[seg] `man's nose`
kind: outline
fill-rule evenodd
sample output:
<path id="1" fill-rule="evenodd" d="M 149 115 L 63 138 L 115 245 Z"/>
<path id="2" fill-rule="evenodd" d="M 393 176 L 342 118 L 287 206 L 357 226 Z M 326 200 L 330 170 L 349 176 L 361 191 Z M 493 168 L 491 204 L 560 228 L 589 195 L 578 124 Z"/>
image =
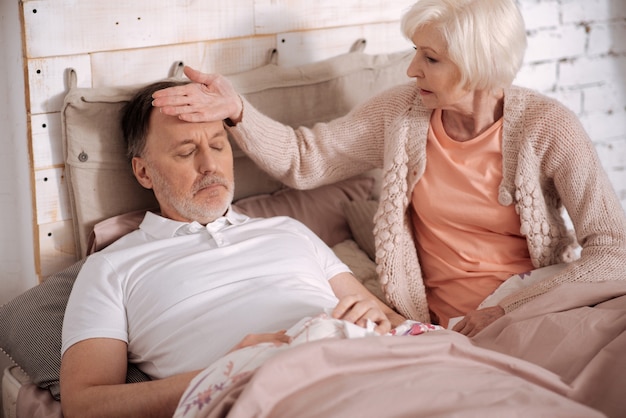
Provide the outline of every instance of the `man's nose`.
<path id="1" fill-rule="evenodd" d="M 198 171 L 201 173 L 211 173 L 216 171 L 217 167 L 217 160 L 215 156 L 208 150 L 203 150 L 197 153 L 197 157 Z"/>

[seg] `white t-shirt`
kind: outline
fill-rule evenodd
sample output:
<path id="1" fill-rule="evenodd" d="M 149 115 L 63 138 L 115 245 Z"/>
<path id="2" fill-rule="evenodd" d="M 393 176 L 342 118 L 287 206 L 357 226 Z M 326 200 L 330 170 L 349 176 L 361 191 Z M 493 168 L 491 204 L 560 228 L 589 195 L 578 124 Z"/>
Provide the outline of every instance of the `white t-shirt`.
<path id="1" fill-rule="evenodd" d="M 62 353 L 77 342 L 91 338 L 112 338 L 128 342 L 129 361 L 136 363 L 151 378 L 161 378 L 187 371 L 202 369 L 226 353 L 247 334 L 273 332 L 290 327 L 304 317 L 316 315 L 326 308 L 333 308 L 338 302 L 327 280 L 349 270 L 317 236 L 298 221 L 285 217 L 251 219 L 230 209 L 225 216 L 206 226 L 170 220 L 148 212 L 139 229 L 127 235 L 100 252 L 90 256 L 82 268 L 71 293 L 64 319 Z"/>

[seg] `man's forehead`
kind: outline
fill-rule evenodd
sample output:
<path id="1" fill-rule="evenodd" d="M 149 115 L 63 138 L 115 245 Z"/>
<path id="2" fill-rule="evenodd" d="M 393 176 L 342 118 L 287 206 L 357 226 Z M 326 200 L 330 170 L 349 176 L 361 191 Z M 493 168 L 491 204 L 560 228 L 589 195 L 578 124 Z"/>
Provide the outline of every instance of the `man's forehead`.
<path id="1" fill-rule="evenodd" d="M 192 142 L 193 138 L 204 137 L 214 138 L 226 135 L 224 126 L 222 121 L 208 122 L 189 122 L 181 120 L 175 116 L 166 115 L 155 109 L 151 114 L 150 125 L 148 132 L 148 140 L 151 136 L 160 137 L 163 139 L 167 139 L 169 143 L 174 143 L 176 146 L 182 143 Z"/>

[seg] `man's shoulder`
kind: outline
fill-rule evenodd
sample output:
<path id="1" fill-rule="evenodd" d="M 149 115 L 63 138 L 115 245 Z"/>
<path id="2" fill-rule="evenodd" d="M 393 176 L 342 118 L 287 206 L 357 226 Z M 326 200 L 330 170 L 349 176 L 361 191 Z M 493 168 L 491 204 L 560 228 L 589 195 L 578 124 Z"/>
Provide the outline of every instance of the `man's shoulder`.
<path id="1" fill-rule="evenodd" d="M 125 235 L 124 235 L 102 250 L 99 253 L 105 254 L 111 252 L 127 249 L 150 241 L 150 236 L 140 229 L 137 229 Z"/>

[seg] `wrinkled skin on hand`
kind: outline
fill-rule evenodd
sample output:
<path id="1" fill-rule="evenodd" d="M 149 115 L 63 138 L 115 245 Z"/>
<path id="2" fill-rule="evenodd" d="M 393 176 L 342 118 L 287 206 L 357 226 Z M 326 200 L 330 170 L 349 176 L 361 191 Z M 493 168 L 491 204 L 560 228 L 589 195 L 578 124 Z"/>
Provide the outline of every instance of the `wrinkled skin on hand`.
<path id="1" fill-rule="evenodd" d="M 366 327 L 367 319 L 376 324 L 375 331 L 381 334 L 385 334 L 391 330 L 391 322 L 387 315 L 383 312 L 375 301 L 369 298 L 366 298 L 361 295 L 350 295 L 341 299 L 332 312 L 332 318 L 341 319 L 353 323 L 362 327 Z"/>
<path id="2" fill-rule="evenodd" d="M 211 122 L 229 119 L 235 124 L 240 120 L 243 107 L 241 99 L 228 79 L 219 74 L 206 74 L 186 66 L 183 73 L 193 82 L 185 85 L 172 87 L 157 91 L 153 95 L 153 105 L 166 115 L 175 116 L 182 120 L 189 122 Z"/>
<path id="3" fill-rule="evenodd" d="M 503 308 L 499 306 L 490 307 L 468 312 L 462 320 L 453 327 L 453 330 L 469 337 L 473 337 L 494 321 L 503 316 L 505 313 Z"/>

